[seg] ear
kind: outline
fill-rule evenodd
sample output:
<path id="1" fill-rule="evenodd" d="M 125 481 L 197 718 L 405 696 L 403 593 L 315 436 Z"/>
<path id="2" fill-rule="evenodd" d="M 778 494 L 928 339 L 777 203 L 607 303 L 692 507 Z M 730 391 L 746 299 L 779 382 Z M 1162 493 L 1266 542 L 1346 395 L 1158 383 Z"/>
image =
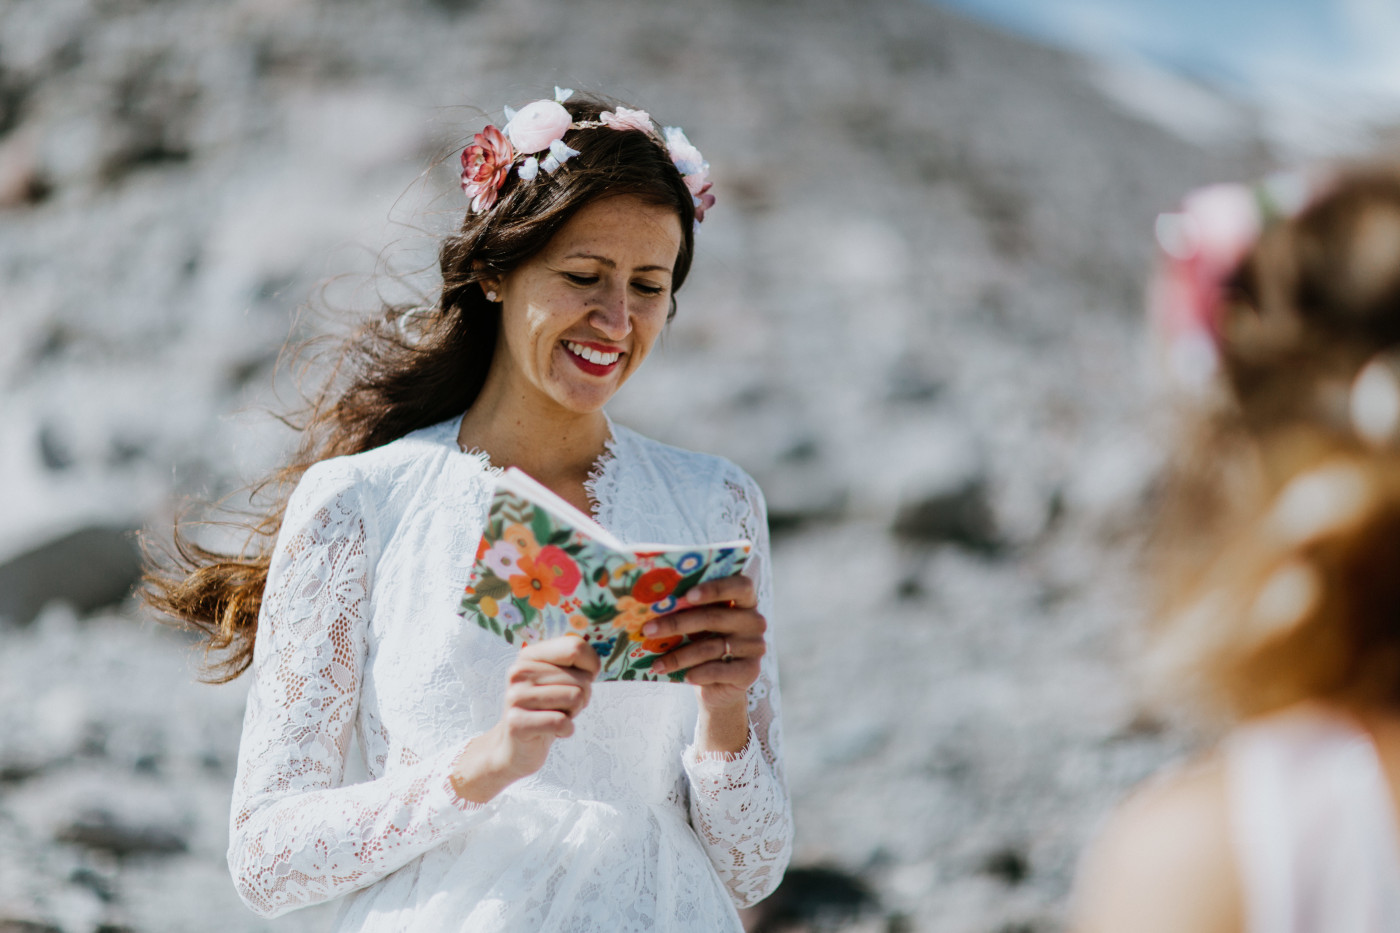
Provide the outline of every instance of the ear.
<path id="1" fill-rule="evenodd" d="M 501 301 L 502 295 L 501 277 L 493 276 L 492 277 L 480 279 L 478 283 L 486 299 L 494 303 Z"/>

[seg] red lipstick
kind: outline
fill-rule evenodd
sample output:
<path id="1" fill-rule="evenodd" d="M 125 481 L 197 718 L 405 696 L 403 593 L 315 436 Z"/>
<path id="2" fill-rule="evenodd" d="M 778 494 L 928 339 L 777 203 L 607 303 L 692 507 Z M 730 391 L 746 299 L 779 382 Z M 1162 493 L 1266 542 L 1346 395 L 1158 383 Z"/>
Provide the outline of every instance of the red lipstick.
<path id="1" fill-rule="evenodd" d="M 621 361 L 621 353 L 620 348 L 584 341 L 569 341 L 561 344 L 566 354 L 575 365 L 587 374 L 598 376 L 603 376 L 611 373 L 617 368 Z M 569 348 L 568 343 L 587 348 L 602 353 L 619 353 L 618 358 L 611 363 L 605 364 L 596 363 L 581 356 Z"/>

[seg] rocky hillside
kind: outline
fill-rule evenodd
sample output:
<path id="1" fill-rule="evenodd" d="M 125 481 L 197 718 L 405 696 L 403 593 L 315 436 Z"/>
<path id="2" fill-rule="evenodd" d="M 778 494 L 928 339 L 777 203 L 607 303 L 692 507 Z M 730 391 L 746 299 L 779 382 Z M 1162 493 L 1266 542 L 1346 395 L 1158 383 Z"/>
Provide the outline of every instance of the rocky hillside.
<path id="1" fill-rule="evenodd" d="M 460 218 L 454 150 L 489 117 L 565 85 L 627 98 L 685 129 L 711 160 L 719 198 L 664 348 L 610 409 L 616 419 L 667 441 L 728 455 L 761 480 L 773 510 L 788 763 L 800 836 L 792 881 L 756 925 L 772 929 L 1041 933 L 1059 929 L 1075 856 L 1105 808 L 1125 787 L 1187 747 L 1185 736 L 1142 712 L 1120 667 L 1121 646 L 1142 605 L 1131 554 L 1162 447 L 1151 429 L 1140 306 L 1153 216 L 1196 183 L 1257 174 L 1270 160 L 1247 118 L 1223 142 L 1194 142 L 1135 116 L 1084 62 L 980 28 L 916 0 L 696 0 L 680 5 L 598 0 L 0 0 L 0 485 L 0 931 L 326 930 L 333 907 L 263 923 L 239 906 L 221 860 L 244 686 L 198 686 L 190 645 L 123 602 L 135 574 L 129 528 L 165 528 L 182 499 L 219 497 L 262 475 L 291 439 L 265 412 L 295 401 L 296 369 L 277 356 L 286 338 L 334 331 L 378 296 L 431 287 L 433 238 Z"/>

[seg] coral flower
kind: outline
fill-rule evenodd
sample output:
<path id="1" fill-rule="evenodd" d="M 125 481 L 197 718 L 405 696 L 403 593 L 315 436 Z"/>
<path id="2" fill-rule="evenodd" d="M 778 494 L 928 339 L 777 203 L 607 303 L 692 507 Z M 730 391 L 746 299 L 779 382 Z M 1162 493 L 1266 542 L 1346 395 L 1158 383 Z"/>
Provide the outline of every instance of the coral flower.
<path id="1" fill-rule="evenodd" d="M 502 540 L 507 541 L 517 549 L 521 556 L 533 559 L 537 556 L 541 549 L 531 529 L 521 523 L 514 523 L 504 528 L 502 535 Z"/>
<path id="2" fill-rule="evenodd" d="M 637 636 L 646 622 L 655 617 L 648 603 L 637 600 L 629 596 L 624 596 L 619 598 L 616 605 L 619 615 L 613 619 L 612 624 L 615 628 L 624 629 L 631 635 Z"/>
<path id="3" fill-rule="evenodd" d="M 639 602 L 649 605 L 664 600 L 671 595 L 681 579 L 680 574 L 672 568 L 663 567 L 654 569 L 642 574 L 634 584 L 631 596 Z"/>
<path id="4" fill-rule="evenodd" d="M 535 566 L 544 572 L 552 575 L 554 585 L 566 596 L 571 595 L 581 581 L 582 575 L 578 566 L 568 554 L 557 546 L 550 545 L 542 548 L 534 559 Z"/>
<path id="5" fill-rule="evenodd" d="M 534 560 L 528 557 L 521 557 L 517 565 L 521 573 L 510 578 L 508 582 L 515 597 L 527 600 L 532 608 L 540 610 L 560 602 L 562 595 L 555 585 L 552 572 L 547 568 L 538 567 Z"/>
<path id="6" fill-rule="evenodd" d="M 488 125 L 482 132 L 475 135 L 472 144 L 463 151 L 461 158 L 462 165 L 461 182 L 464 193 L 472 198 L 471 209 L 476 212 L 487 210 L 495 203 L 499 189 L 506 179 L 515 156 L 510 143 L 494 125 Z"/>
<path id="7" fill-rule="evenodd" d="M 657 639 L 644 639 L 641 644 L 642 650 L 655 654 L 663 654 L 678 646 L 685 640 L 680 634 Z"/>

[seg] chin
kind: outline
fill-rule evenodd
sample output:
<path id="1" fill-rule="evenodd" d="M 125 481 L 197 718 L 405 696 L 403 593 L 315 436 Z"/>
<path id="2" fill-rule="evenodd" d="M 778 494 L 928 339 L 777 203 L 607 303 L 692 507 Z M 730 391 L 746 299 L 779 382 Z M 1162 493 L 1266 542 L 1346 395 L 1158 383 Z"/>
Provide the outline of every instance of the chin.
<path id="1" fill-rule="evenodd" d="M 613 390 L 604 392 L 596 391 L 569 393 L 554 396 L 556 403 L 566 410 L 582 415 L 595 413 L 602 410 L 617 392 Z"/>

